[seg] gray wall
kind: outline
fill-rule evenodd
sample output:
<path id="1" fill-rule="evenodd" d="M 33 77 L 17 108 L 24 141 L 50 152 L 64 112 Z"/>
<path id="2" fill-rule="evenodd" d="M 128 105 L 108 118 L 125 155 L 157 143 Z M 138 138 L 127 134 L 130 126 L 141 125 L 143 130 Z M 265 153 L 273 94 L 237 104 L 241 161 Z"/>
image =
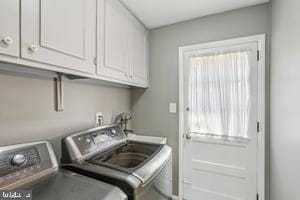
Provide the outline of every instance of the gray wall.
<path id="1" fill-rule="evenodd" d="M 300 0 L 272 0 L 272 33 L 271 76 L 271 200 L 299 200 L 300 190 L 299 192 L 300 174 L 300 121 L 300 53 L 300 25 L 299 27 L 300 14 L 299 10 L 300 6 Z"/>
<path id="2" fill-rule="evenodd" d="M 55 112 L 54 89 L 54 84 L 51 78 L 34 77 L 22 74 L 8 73 L 0 71 L 0 146 L 10 144 L 28 141 L 43 140 L 51 140 L 54 145 L 58 158 L 60 157 L 60 138 L 65 135 L 76 131 L 94 126 L 95 114 L 98 111 L 102 111 L 104 115 L 104 123 L 111 123 L 112 116 L 118 113 L 130 110 L 130 89 L 102 85 L 91 83 L 82 83 L 82 81 L 66 81 L 64 89 L 65 93 L 65 112 Z"/>
<path id="3" fill-rule="evenodd" d="M 150 88 L 146 90 L 136 89 L 132 91 L 132 96 L 131 107 L 134 117 L 132 124 L 133 128 L 140 134 L 161 136 L 167 137 L 169 142 L 173 149 L 174 168 L 174 190 L 177 194 L 178 168 L 178 114 L 169 114 L 168 107 L 169 102 L 174 102 L 178 103 L 178 47 L 188 45 L 206 42 L 265 33 L 266 33 L 269 40 L 270 26 L 270 4 L 262 4 L 264 5 L 255 6 L 193 20 L 164 27 L 151 30 L 150 35 Z M 267 54 L 267 61 L 270 59 Z M 267 62 L 267 70 L 269 69 Z"/>

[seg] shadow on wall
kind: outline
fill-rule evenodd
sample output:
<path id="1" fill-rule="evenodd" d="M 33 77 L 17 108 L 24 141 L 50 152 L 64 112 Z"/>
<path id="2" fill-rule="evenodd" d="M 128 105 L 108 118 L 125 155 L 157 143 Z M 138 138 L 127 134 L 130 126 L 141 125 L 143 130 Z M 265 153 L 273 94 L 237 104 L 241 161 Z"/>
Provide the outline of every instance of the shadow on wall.
<path id="1" fill-rule="evenodd" d="M 131 91 L 131 110 L 132 108 L 133 107 L 135 106 L 140 99 L 148 89 L 140 88 L 132 88 Z"/>

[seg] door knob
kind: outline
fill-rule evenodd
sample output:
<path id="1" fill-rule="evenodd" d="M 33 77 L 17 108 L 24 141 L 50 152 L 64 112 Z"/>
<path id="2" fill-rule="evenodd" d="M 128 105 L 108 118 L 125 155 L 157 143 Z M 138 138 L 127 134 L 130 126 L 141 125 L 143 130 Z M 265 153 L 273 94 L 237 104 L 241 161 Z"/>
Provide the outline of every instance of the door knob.
<path id="1" fill-rule="evenodd" d="M 31 52 L 36 52 L 38 49 L 36 45 L 30 45 L 29 50 L 33 51 Z"/>
<path id="2" fill-rule="evenodd" d="M 187 133 L 185 136 L 186 139 L 189 140 L 192 138 L 191 133 Z"/>
<path id="3" fill-rule="evenodd" d="M 10 37 L 5 37 L 3 40 L 3 42 L 7 45 L 9 45 L 13 44 L 13 39 Z"/>

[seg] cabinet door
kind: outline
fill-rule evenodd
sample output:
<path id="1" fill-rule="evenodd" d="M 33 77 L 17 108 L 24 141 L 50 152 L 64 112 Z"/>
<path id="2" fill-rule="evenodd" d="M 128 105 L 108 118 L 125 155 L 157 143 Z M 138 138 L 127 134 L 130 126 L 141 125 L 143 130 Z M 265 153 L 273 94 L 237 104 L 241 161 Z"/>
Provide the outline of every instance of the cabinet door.
<path id="1" fill-rule="evenodd" d="M 94 73 L 95 69 L 94 58 L 96 49 L 95 48 L 95 40 L 96 8 L 96 0 L 25 0 L 27 1 L 21 1 L 22 38 L 21 49 L 21 54 L 22 58 L 49 64 L 66 68 L 83 72 Z"/>
<path id="2" fill-rule="evenodd" d="M 133 61 L 131 67 L 130 73 L 131 81 L 138 84 L 144 85 L 148 85 L 148 48 L 147 50 L 148 44 L 147 38 L 148 34 L 147 31 L 143 25 L 137 20 L 133 19 L 131 28 L 132 30 L 132 49 Z"/>
<path id="3" fill-rule="evenodd" d="M 98 67 L 98 73 L 99 75 L 123 81 L 128 81 L 129 77 L 128 72 L 127 56 L 128 40 L 128 20 L 127 18 L 128 12 L 124 6 L 117 0 L 106 0 L 103 2 L 102 0 L 98 0 L 98 29 L 97 33 L 98 45 L 97 49 Z M 102 58 L 104 53 L 104 63 Z M 104 28 L 101 23 L 104 22 Z M 103 51 L 102 46 L 105 46 Z M 100 14 L 104 12 L 104 15 Z"/>
<path id="4" fill-rule="evenodd" d="M 19 20 L 19 0 L 0 0 L 0 54 L 4 54 L 17 57 L 19 56 L 19 37 L 20 32 L 19 29 L 20 25 Z"/>

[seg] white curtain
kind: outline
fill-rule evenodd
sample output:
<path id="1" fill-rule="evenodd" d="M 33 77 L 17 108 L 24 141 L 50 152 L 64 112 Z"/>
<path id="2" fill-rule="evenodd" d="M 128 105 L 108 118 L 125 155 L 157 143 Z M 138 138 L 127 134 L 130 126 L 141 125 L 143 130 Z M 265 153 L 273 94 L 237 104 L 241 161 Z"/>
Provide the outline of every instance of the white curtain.
<path id="1" fill-rule="evenodd" d="M 248 138 L 248 132 L 250 109 L 250 73 L 249 54 L 246 50 L 241 52 L 228 53 L 213 55 L 191 57 L 190 62 L 189 79 L 188 98 L 189 114 L 188 118 L 190 131 L 203 134 L 238 138 Z"/>

